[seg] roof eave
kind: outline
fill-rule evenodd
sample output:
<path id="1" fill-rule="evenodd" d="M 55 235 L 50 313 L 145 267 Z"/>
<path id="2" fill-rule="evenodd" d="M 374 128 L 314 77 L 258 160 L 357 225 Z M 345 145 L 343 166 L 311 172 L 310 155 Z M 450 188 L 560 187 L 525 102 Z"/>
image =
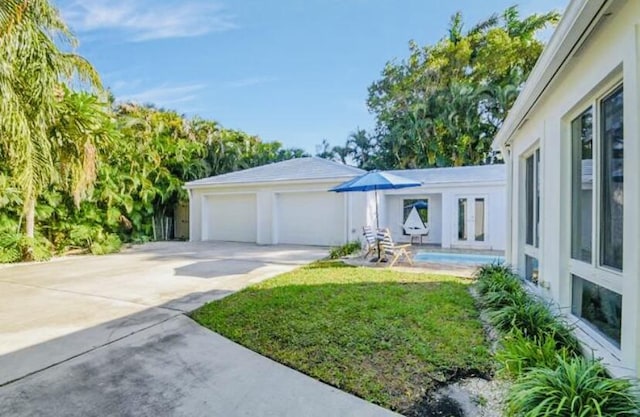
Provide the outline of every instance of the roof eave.
<path id="1" fill-rule="evenodd" d="M 356 177 L 358 174 L 340 175 L 323 178 L 299 179 L 286 179 L 245 182 L 241 181 L 233 182 L 209 183 L 199 183 L 195 184 L 191 183 L 187 183 L 182 187 L 185 189 L 212 188 L 211 187 L 255 186 L 264 186 L 274 184 L 304 184 L 329 183 L 335 181 L 342 181 Z"/>
<path id="2" fill-rule="evenodd" d="M 492 145 L 493 149 L 504 148 L 509 144 L 514 134 L 526 121 L 527 117 L 539 101 L 548 90 L 550 83 L 558 76 L 568 59 L 595 26 L 594 19 L 600 14 L 607 3 L 612 3 L 618 0 L 572 0 L 568 6 L 561 20 L 544 50 L 539 58 L 523 88 L 508 114 L 502 126 L 496 135 Z"/>

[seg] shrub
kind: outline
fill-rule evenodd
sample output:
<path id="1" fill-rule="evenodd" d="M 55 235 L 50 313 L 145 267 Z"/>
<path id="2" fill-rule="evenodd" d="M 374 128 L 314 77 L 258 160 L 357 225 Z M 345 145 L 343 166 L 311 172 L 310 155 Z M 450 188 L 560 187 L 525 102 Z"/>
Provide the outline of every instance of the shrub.
<path id="1" fill-rule="evenodd" d="M 505 291 L 509 292 L 518 291 L 524 291 L 521 284 L 520 278 L 518 277 L 511 271 L 502 269 L 504 267 L 496 267 L 491 274 L 482 272 L 482 273 L 475 275 L 478 276 L 477 287 L 478 291 L 481 296 L 485 295 L 490 292 Z"/>
<path id="2" fill-rule="evenodd" d="M 50 259 L 52 255 L 52 245 L 48 240 L 40 236 L 33 238 L 29 238 L 20 233 L 5 232 L 0 235 L 0 263 L 10 263 L 24 261 L 42 261 Z"/>
<path id="3" fill-rule="evenodd" d="M 497 274 L 514 274 L 510 267 L 503 263 L 491 263 L 480 266 L 473 277 L 478 280 L 481 280 L 487 277 L 491 277 Z"/>
<path id="4" fill-rule="evenodd" d="M 520 329 L 513 329 L 510 333 L 506 335 L 502 342 L 502 349 L 496 353 L 496 358 L 501 365 L 500 374 L 507 377 L 516 378 L 521 376 L 524 372 L 534 368 L 543 368 L 554 369 L 558 366 L 561 359 L 563 360 L 576 355 L 565 347 L 557 348 L 557 343 L 553 334 L 545 334 L 537 335 L 531 338 L 526 336 Z"/>
<path id="5" fill-rule="evenodd" d="M 556 348 L 566 347 L 570 352 L 579 352 L 579 345 L 577 340 L 573 334 L 572 329 L 565 325 L 561 319 L 552 313 L 546 304 L 530 298 L 526 298 L 523 302 L 519 302 L 505 306 L 495 311 L 489 313 L 489 322 L 499 330 L 508 333 L 513 329 L 517 329 L 522 332 L 524 336 L 531 338 L 540 337 L 547 335 L 551 335 L 556 342 Z"/>
<path id="6" fill-rule="evenodd" d="M 563 416 L 589 417 L 594 416 L 602 417 L 615 416 L 638 416 L 640 405 L 638 401 L 637 392 L 630 381 L 622 379 L 614 379 L 607 377 L 604 368 L 599 361 L 590 361 L 584 358 L 571 358 L 568 360 L 560 359 L 557 367 L 552 369 L 544 368 L 535 368 L 526 373 L 516 382 L 507 398 L 507 409 L 510 415 L 526 417 Z"/>
<path id="7" fill-rule="evenodd" d="M 480 299 L 482 305 L 486 310 L 495 311 L 507 306 L 526 303 L 530 301 L 529 295 L 521 287 L 510 291 L 506 290 L 492 291 L 484 294 Z"/>
<path id="8" fill-rule="evenodd" d="M 361 242 L 358 240 L 349 242 L 341 246 L 331 248 L 329 256 L 330 259 L 338 259 L 345 256 L 355 253 L 361 250 Z"/>
<path id="9" fill-rule="evenodd" d="M 90 248 L 91 253 L 95 255 L 102 255 L 117 252 L 121 249 L 122 243 L 120 239 L 117 235 L 113 234 L 107 234 L 99 240 L 91 243 Z"/>

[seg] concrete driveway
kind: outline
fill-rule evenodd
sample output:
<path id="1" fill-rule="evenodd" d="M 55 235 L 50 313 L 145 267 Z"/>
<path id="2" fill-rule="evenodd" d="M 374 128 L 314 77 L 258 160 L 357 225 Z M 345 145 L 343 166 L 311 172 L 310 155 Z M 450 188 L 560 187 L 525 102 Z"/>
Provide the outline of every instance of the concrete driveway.
<path id="1" fill-rule="evenodd" d="M 384 416 L 393 414 L 271 361 L 197 325 L 183 314 L 209 301 L 223 297 L 252 283 L 261 281 L 325 256 L 325 248 L 269 246 L 229 243 L 189 243 L 164 242 L 138 246 L 119 254 L 100 257 L 87 256 L 59 259 L 48 263 L 0 266 L 0 415 L 23 416 L 284 416 Z"/>

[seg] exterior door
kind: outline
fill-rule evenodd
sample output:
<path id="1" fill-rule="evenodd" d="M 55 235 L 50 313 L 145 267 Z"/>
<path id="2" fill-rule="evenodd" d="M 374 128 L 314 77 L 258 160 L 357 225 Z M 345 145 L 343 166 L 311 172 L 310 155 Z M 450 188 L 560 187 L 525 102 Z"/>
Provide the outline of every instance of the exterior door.
<path id="1" fill-rule="evenodd" d="M 487 198 L 484 196 L 458 196 L 456 199 L 457 213 L 456 232 L 455 241 L 461 244 L 486 245 L 487 204 Z"/>

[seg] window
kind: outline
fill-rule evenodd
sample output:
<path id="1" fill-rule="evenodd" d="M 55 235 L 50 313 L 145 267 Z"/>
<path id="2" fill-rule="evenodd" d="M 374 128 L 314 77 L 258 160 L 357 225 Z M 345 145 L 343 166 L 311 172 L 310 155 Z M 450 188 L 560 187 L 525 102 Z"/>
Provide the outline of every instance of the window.
<path id="1" fill-rule="evenodd" d="M 484 227 L 485 219 L 485 202 L 484 198 L 475 198 L 475 215 L 474 219 L 475 231 L 475 241 L 485 241 L 485 225 Z"/>
<path id="2" fill-rule="evenodd" d="M 532 256 L 525 255 L 525 279 L 530 282 L 537 285 L 539 281 L 539 272 L 538 259 Z"/>
<path id="3" fill-rule="evenodd" d="M 620 347 L 621 315 L 622 296 L 618 284 L 623 265 L 623 240 L 624 184 L 623 87 L 619 86 L 607 95 L 592 104 L 571 122 L 571 151 L 572 155 L 571 178 L 571 259 L 578 261 L 570 264 L 572 283 L 572 313 L 583 320 L 613 343 L 616 347 Z"/>
<path id="4" fill-rule="evenodd" d="M 526 155 L 523 160 L 524 164 L 524 195 L 525 221 L 524 270 L 522 272 L 526 280 L 537 285 L 539 281 L 538 254 L 538 249 L 540 245 L 540 204 L 541 184 L 540 165 L 541 155 L 539 147 L 535 149 Z"/>
<path id="5" fill-rule="evenodd" d="M 593 238 L 594 225 L 599 225 L 599 239 L 598 244 L 600 256 L 597 264 L 622 271 L 623 215 L 623 189 L 624 183 L 623 168 L 624 156 L 622 86 L 599 102 L 599 119 L 595 121 L 599 126 L 599 138 L 594 142 L 594 134 L 593 105 L 571 122 L 572 161 L 571 258 L 591 264 L 595 263 L 592 254 L 596 251 Z M 594 212 L 594 194 L 599 189 L 599 209 Z"/>
<path id="6" fill-rule="evenodd" d="M 426 225 L 429 220 L 429 208 L 428 199 L 403 199 L 403 224 L 406 222 L 412 210 L 415 208 L 422 222 Z M 408 235 L 404 230 L 403 231 L 403 235 Z"/>
<path id="7" fill-rule="evenodd" d="M 540 150 L 536 149 L 525 161 L 525 196 L 526 218 L 526 244 L 539 248 L 540 198 Z"/>
<path id="8" fill-rule="evenodd" d="M 575 259 L 590 263 L 592 258 L 592 229 L 593 181 L 593 133 L 592 129 L 593 115 L 591 106 L 571 123 L 572 139 L 572 198 L 571 202 L 572 220 L 572 235 L 571 257 Z"/>
<path id="9" fill-rule="evenodd" d="M 621 328 L 622 296 L 605 288 L 574 275 L 573 276 L 572 313 L 581 318 L 604 335 L 616 346 L 620 348 L 621 332 Z"/>
<path id="10" fill-rule="evenodd" d="M 601 205 L 600 228 L 601 236 L 600 249 L 600 264 L 622 271 L 623 217 L 623 187 L 624 183 L 623 168 L 624 147 L 623 128 L 623 91 L 621 87 L 602 100 L 601 109 L 601 160 Z"/>
<path id="11" fill-rule="evenodd" d="M 462 241 L 467 239 L 467 198 L 459 198 L 458 201 L 458 240 Z"/>

